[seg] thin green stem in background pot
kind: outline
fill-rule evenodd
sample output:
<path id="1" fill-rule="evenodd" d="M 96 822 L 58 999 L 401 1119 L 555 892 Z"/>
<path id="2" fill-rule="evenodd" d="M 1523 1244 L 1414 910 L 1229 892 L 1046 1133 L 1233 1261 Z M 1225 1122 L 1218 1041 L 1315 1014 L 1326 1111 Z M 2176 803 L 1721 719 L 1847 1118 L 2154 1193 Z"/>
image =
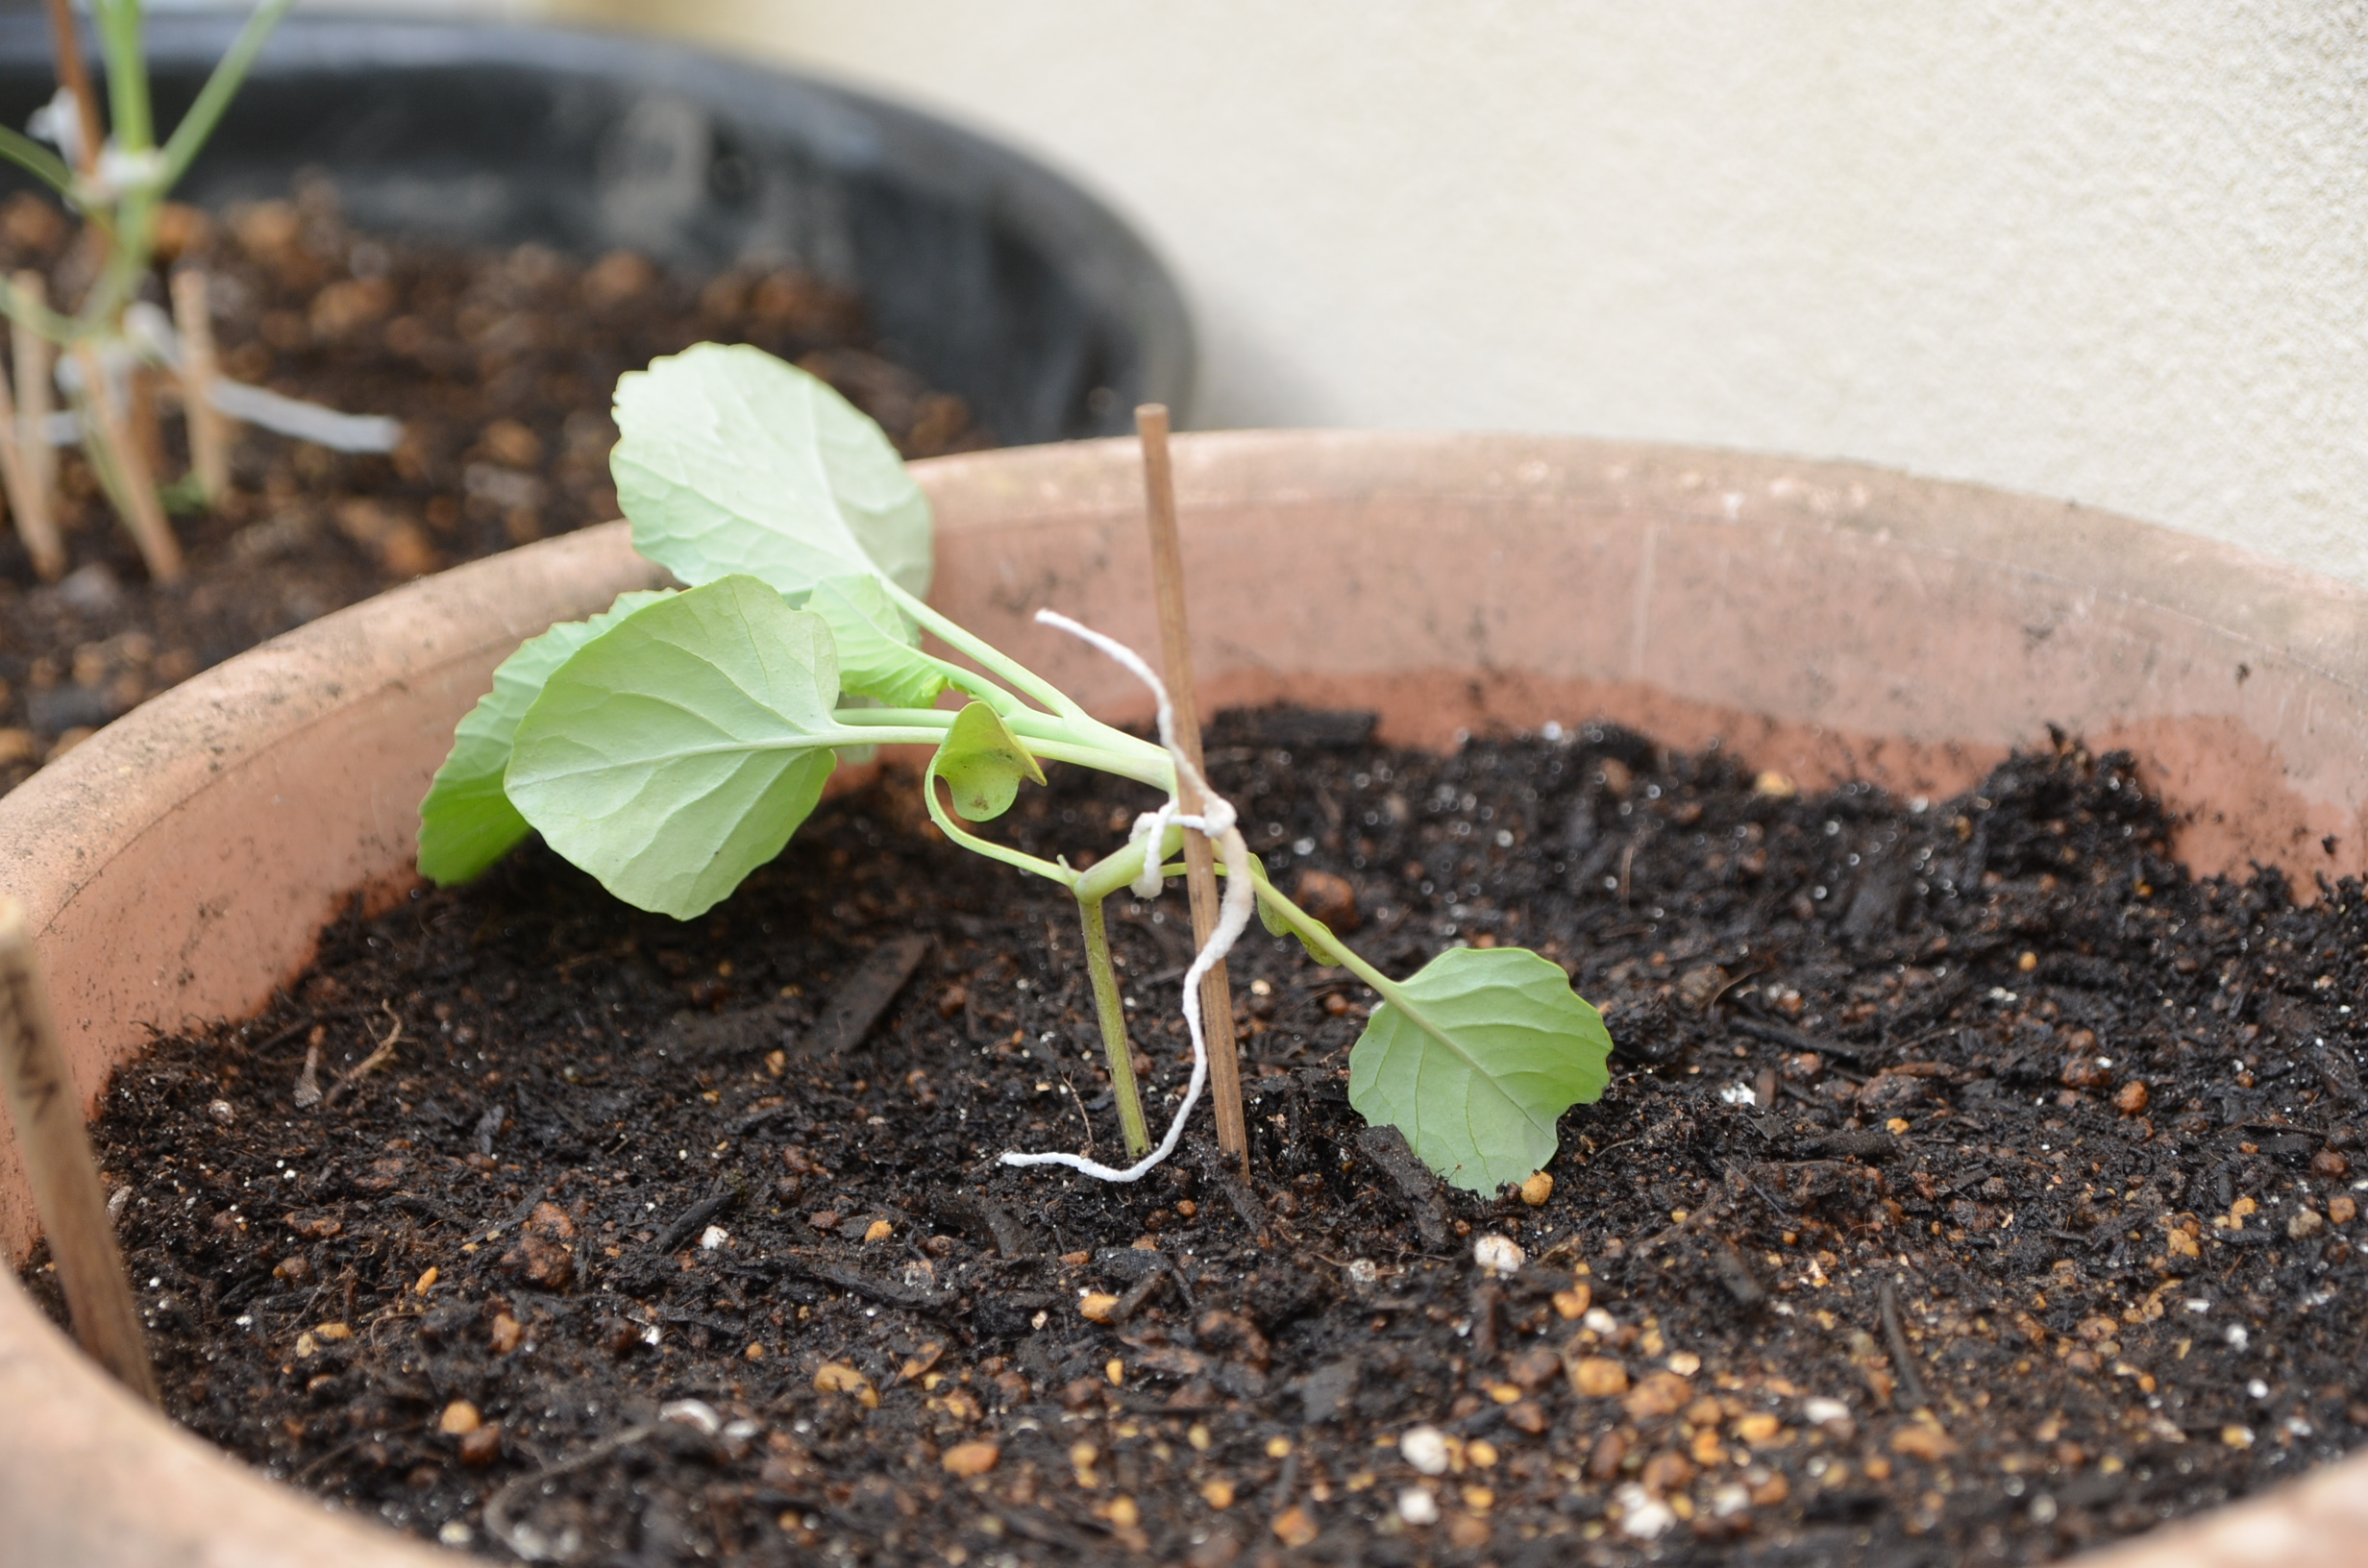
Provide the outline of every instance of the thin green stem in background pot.
<path id="1" fill-rule="evenodd" d="M 138 0 L 95 0 L 96 16 L 107 71 L 111 116 L 110 135 L 119 152 L 137 154 L 153 150 L 154 138 L 148 78 L 144 57 L 142 8 Z"/>
<path id="2" fill-rule="evenodd" d="M 73 342 L 79 330 L 74 320 L 26 299 L 11 279 L 0 277 L 0 314 L 5 314 L 12 322 L 27 329 L 53 343 L 67 344 Z"/>
<path id="3" fill-rule="evenodd" d="M 0 126 L 0 158 L 14 163 L 49 185 L 62 197 L 74 199 L 74 173 L 55 152 L 13 129 Z"/>
<path id="4" fill-rule="evenodd" d="M 292 7 L 294 0 L 266 0 L 252 14 L 165 143 L 159 177 L 159 188 L 169 190 L 183 176 L 219 122 L 276 27 Z"/>

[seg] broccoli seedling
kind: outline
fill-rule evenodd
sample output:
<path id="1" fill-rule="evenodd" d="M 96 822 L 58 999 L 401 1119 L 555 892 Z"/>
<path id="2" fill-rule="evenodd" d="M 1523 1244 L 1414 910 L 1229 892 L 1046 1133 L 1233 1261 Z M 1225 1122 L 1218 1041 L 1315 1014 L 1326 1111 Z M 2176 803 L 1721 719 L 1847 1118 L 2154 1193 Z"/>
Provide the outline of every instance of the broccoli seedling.
<path id="1" fill-rule="evenodd" d="M 1344 966 L 1381 996 L 1350 1056 L 1350 1102 L 1369 1122 L 1397 1126 L 1419 1158 L 1449 1183 L 1486 1193 L 1531 1175 L 1552 1158 L 1560 1114 L 1603 1092 L 1610 1041 L 1599 1015 L 1545 958 L 1518 948 L 1449 949 L 1403 981 L 1387 976 L 1270 884 L 1214 793 L 1189 822 L 1177 811 L 1178 751 L 1098 721 L 1070 696 L 927 604 L 933 522 L 926 501 L 879 429 L 821 381 L 753 348 L 703 344 L 620 380 L 613 470 L 636 548 L 689 587 L 624 596 L 604 616 L 557 626 L 528 642 L 496 672 L 493 689 L 465 719 L 422 807 L 420 870 L 440 884 L 475 877 L 530 831 L 630 904 L 688 920 L 714 905 L 780 850 L 813 810 L 842 752 L 891 743 L 933 747 L 922 783 L 928 815 L 954 844 L 1070 889 L 1076 902 L 1130 1164 L 1117 1169 L 1071 1155 L 1005 1154 L 1010 1164 L 1062 1163 L 1106 1180 L 1135 1181 L 1171 1152 L 1205 1079 L 1196 983 L 1255 910 L 1274 934 L 1295 936 L 1320 963 Z M 1187 1098 L 1155 1148 L 1143 1116 L 1100 906 L 1122 888 L 1154 896 L 1189 824 L 1209 834 L 1227 877 L 1225 918 L 1186 978 L 1183 1003 L 1196 1056 Z M 1163 793 L 1123 846 L 1081 872 L 978 834 L 1048 762 L 1095 768 Z M 1152 686 L 1167 735 L 1166 693 L 1125 647 L 1046 610 L 1037 619 L 1092 641 Z M 924 650 L 925 630 L 976 669 Z"/>

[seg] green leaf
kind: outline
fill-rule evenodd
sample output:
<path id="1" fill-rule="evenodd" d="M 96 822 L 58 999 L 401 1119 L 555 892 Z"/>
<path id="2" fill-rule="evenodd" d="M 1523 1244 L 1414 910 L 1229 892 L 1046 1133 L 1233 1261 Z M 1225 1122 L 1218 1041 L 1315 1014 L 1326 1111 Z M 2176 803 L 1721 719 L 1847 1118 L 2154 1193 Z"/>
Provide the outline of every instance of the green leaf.
<path id="1" fill-rule="evenodd" d="M 834 765 L 836 660 L 828 629 L 820 617 L 791 607 L 768 584 L 736 575 L 651 604 L 582 647 L 550 676 L 518 727 L 506 785 L 512 803 L 552 846 L 630 904 L 687 919 L 704 912 L 777 853 L 812 810 Z"/>
<path id="2" fill-rule="evenodd" d="M 1041 784 L 1046 780 L 1038 762 L 1010 731 L 992 706 L 983 701 L 973 701 L 957 714 L 932 761 L 931 771 L 948 783 L 955 812 L 968 821 L 993 821 L 1010 807 L 1023 778 Z"/>
<path id="3" fill-rule="evenodd" d="M 611 455 L 611 469 L 637 551 L 689 583 L 703 584 L 735 573 L 755 576 L 785 595 L 802 596 L 826 578 L 853 575 L 883 575 L 916 597 L 925 594 L 930 577 L 932 523 L 927 502 L 880 429 L 825 382 L 757 349 L 708 343 L 621 377 L 614 404 L 621 439 Z"/>
<path id="4" fill-rule="evenodd" d="M 841 687 L 844 692 L 874 698 L 891 708 L 926 708 L 950 683 L 942 666 L 918 650 L 919 630 L 874 576 L 827 578 L 816 586 L 803 607 L 821 616 L 829 626 L 839 655 Z"/>
<path id="5" fill-rule="evenodd" d="M 1452 948 L 1391 990 L 1350 1053 L 1350 1104 L 1373 1125 L 1395 1125 L 1429 1168 L 1449 1184 L 1488 1195 L 1542 1168 L 1557 1151 L 1557 1119 L 1572 1104 L 1593 1102 L 1606 1088 L 1611 1042 L 1598 1011 L 1572 992 L 1562 968 L 1535 953 L 1517 948 Z"/>
<path id="6" fill-rule="evenodd" d="M 619 597 L 609 610 L 590 620 L 557 625 L 525 643 L 495 670 L 492 689 L 456 727 L 454 746 L 422 803 L 418 864 L 422 874 L 444 886 L 471 880 L 484 871 L 531 831 L 503 791 L 517 725 L 550 675 L 577 650 L 647 604 L 671 597 L 672 590 L 629 592 Z"/>

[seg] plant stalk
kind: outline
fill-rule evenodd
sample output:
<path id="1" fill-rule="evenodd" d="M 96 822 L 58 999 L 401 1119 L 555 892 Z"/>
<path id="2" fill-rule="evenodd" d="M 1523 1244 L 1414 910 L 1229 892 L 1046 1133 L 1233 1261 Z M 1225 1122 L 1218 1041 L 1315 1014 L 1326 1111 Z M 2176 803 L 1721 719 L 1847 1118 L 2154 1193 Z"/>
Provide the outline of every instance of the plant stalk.
<path id="1" fill-rule="evenodd" d="M 1445 1034 L 1431 1023 L 1420 1009 L 1410 1001 L 1401 986 L 1358 954 L 1332 930 L 1301 909 L 1262 875 L 1253 878 L 1257 899 L 1303 942 L 1329 954 L 1386 1001 L 1400 1009 L 1419 1025 L 1443 1039 Z M 1143 868 L 1143 855 L 1153 848 L 1147 841 L 1127 845 L 1074 877 L 1073 888 L 1080 901 L 1103 899 L 1130 883 Z M 1169 865 L 1163 874 L 1175 874 L 1182 868 Z M 1217 874 L 1226 874 L 1221 864 Z"/>
<path id="2" fill-rule="evenodd" d="M 1304 940 L 1312 939 L 1337 957 L 1340 963 L 1384 999 L 1428 1025 L 1419 1013 L 1408 1000 L 1401 987 L 1344 943 L 1327 926 L 1303 911 L 1269 882 L 1260 879 L 1256 889 L 1259 899 Z"/>
<path id="3" fill-rule="evenodd" d="M 97 23 L 103 55 L 107 64 L 113 136 L 120 151 L 135 153 L 152 150 L 154 141 L 149 86 L 142 45 L 142 17 L 139 0 L 96 0 Z"/>
<path id="4" fill-rule="evenodd" d="M 0 156 L 41 180 L 68 201 L 74 197 L 74 173 L 64 162 L 47 148 L 12 129 L 0 127 Z"/>
<path id="5" fill-rule="evenodd" d="M 213 70 L 197 97 L 164 144 L 158 188 L 168 191 L 180 179 L 218 124 L 275 28 L 293 6 L 294 0 L 266 0 L 254 11 L 234 43 Z"/>
<path id="6" fill-rule="evenodd" d="M 1012 733 L 1039 759 L 1073 763 L 1131 779 L 1164 791 L 1173 787 L 1173 764 L 1162 748 L 1097 723 L 1086 728 L 1055 716 L 1025 709 L 1001 716 Z M 889 729 L 899 733 L 851 735 L 826 744 L 929 744 L 941 738 L 956 714 L 943 709 L 843 708 L 833 713 L 834 722 L 850 730 Z"/>
<path id="7" fill-rule="evenodd" d="M 1079 898 L 1078 902 L 1088 968 L 1128 1162 L 1139 1162 L 1151 1148 L 1126 1031 L 1122 1002 L 1109 943 L 1102 899 Z"/>
<path id="8" fill-rule="evenodd" d="M 1075 721 L 1088 719 L 1081 705 L 1054 685 L 981 639 L 888 578 L 880 579 L 894 600 L 917 623 L 947 645 L 1005 679 L 1010 685 L 1053 713 Z"/>

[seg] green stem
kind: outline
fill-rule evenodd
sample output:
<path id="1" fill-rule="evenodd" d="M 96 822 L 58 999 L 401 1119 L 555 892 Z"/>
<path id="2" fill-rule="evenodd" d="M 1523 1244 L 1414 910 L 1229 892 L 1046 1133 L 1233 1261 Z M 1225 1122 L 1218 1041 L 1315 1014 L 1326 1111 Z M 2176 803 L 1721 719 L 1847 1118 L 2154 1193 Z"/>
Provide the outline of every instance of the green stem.
<path id="1" fill-rule="evenodd" d="M 272 32 L 295 0 L 266 0 L 255 11 L 168 139 L 162 151 L 158 190 L 167 191 L 178 182 L 219 122 Z"/>
<path id="2" fill-rule="evenodd" d="M 0 313 L 54 343 L 64 344 L 72 341 L 76 331 L 76 322 L 43 306 L 34 306 L 17 291 L 12 280 L 0 276 Z"/>
<path id="3" fill-rule="evenodd" d="M 1336 956 L 1342 964 L 1388 1001 L 1412 1013 L 1398 985 L 1348 947 L 1330 928 L 1303 911 L 1261 874 L 1252 874 L 1256 897 L 1309 946 Z M 1080 898 L 1103 896 L 1129 883 L 1141 869 L 1143 845 L 1129 845 L 1128 849 L 1098 863 L 1078 879 L 1075 890 Z M 1220 876 L 1229 874 L 1221 860 L 1214 867 Z M 1164 874 L 1181 874 L 1182 867 L 1165 867 Z"/>
<path id="4" fill-rule="evenodd" d="M 1348 969 L 1421 1029 L 1454 1048 L 1452 1038 L 1409 999 L 1401 987 L 1348 947 L 1326 926 L 1304 912 L 1264 879 L 1257 880 L 1257 896 L 1303 940 L 1313 939 L 1324 949 L 1336 955 Z"/>
<path id="5" fill-rule="evenodd" d="M 154 174 L 114 193 L 111 214 L 89 208 L 91 220 L 111 232 L 108 258 L 98 282 L 70 325 L 59 318 L 62 331 L 44 332 L 63 343 L 117 333 L 119 317 L 152 264 L 155 213 L 163 195 L 186 170 L 221 118 L 269 36 L 294 0 L 267 0 L 254 12 L 160 153 L 156 149 L 149 82 L 142 48 L 142 19 L 139 0 L 100 0 L 97 18 L 112 115 L 111 138 L 118 154 L 158 153 Z"/>
<path id="6" fill-rule="evenodd" d="M 873 707 L 840 708 L 833 713 L 833 720 L 842 726 L 860 728 L 872 727 L 928 728 L 941 732 L 950 725 L 955 715 L 949 710 Z"/>
<path id="7" fill-rule="evenodd" d="M 152 257 L 155 196 L 145 189 L 133 189 L 120 194 L 112 214 L 113 238 L 101 278 L 78 314 L 76 338 L 118 335 L 121 315 L 149 268 Z"/>
<path id="8" fill-rule="evenodd" d="M 71 200 L 75 194 L 73 171 L 54 152 L 12 128 L 0 127 L 0 157 L 15 163 Z"/>
<path id="9" fill-rule="evenodd" d="M 142 43 L 143 19 L 139 0 L 96 0 L 96 23 L 107 74 L 111 112 L 110 140 L 118 156 L 153 153 L 155 144 L 149 84 Z M 78 313 L 77 338 L 116 335 L 122 312 L 150 265 L 156 187 L 139 181 L 115 193 L 112 205 L 113 235 L 101 277 Z M 106 438 L 94 436 L 87 443 L 95 453 Z"/>
<path id="10" fill-rule="evenodd" d="M 1117 1108 L 1129 1162 L 1140 1161 L 1151 1147 L 1133 1066 L 1121 995 L 1108 941 L 1102 900 L 1078 898 L 1088 968 Z"/>
<path id="11" fill-rule="evenodd" d="M 936 787 L 939 779 L 934 757 L 924 776 L 925 804 L 932 821 L 953 843 L 981 855 L 1073 889 L 1077 882 L 1077 873 L 1061 864 L 1047 861 L 979 837 L 958 824 L 940 803 Z"/>
<path id="12" fill-rule="evenodd" d="M 952 687 L 989 704 L 1007 722 L 1022 715 L 1041 712 L 1026 705 L 1023 699 L 980 673 L 951 662 L 924 654 L 925 658 L 941 673 Z"/>
<path id="13" fill-rule="evenodd" d="M 1042 759 L 1072 763 L 1134 780 L 1163 792 L 1172 791 L 1173 779 L 1172 765 L 1163 752 L 1149 759 L 1132 752 L 1115 750 L 1101 746 L 1048 739 L 1031 735 L 1014 725 L 1015 732 L 1025 742 L 1030 752 Z"/>
<path id="14" fill-rule="evenodd" d="M 153 149 L 153 124 L 141 36 L 142 28 L 141 8 L 137 0 L 98 0 L 96 20 L 107 69 L 111 121 L 110 135 L 120 151 L 136 153 Z"/>
<path id="15" fill-rule="evenodd" d="M 1089 721 L 1085 727 L 1028 708 L 1003 716 L 1007 726 L 1039 758 L 1085 766 L 1172 792 L 1173 785 L 1173 762 L 1164 750 L 1139 739 Z M 936 744 L 956 716 L 950 710 L 936 709 L 847 708 L 833 713 L 834 720 L 843 729 L 868 732 L 827 744 Z M 895 729 L 895 734 L 868 733 L 876 729 Z"/>
<path id="16" fill-rule="evenodd" d="M 896 745 L 935 745 L 943 741 L 945 726 L 863 723 L 864 718 L 888 713 L 892 710 L 842 710 L 834 716 L 835 727 L 831 730 L 800 735 L 793 738 L 752 747 L 736 741 L 706 747 L 684 747 L 679 754 L 688 756 L 709 751 L 720 753 L 751 749 L 793 750 L 848 746 Z"/>
<path id="17" fill-rule="evenodd" d="M 888 578 L 880 578 L 889 593 L 916 622 L 950 647 L 992 671 L 1051 711 L 1071 719 L 1090 721 L 1083 708 L 1052 683 L 1025 668 Z"/>
<path id="18" fill-rule="evenodd" d="M 1078 875 L 1074 885 L 1077 895 L 1081 900 L 1089 899 L 1098 903 L 1131 884 L 1142 869 L 1145 853 L 1151 847 L 1147 840 L 1132 842 L 1100 860 Z"/>
<path id="19" fill-rule="evenodd" d="M 1301 910 L 1263 875 L 1252 872 L 1255 896 L 1312 949 L 1330 954 L 1418 1027 L 1469 1063 L 1470 1059 L 1450 1034 L 1408 997 L 1403 988 L 1348 947 L 1328 926 Z M 1150 847 L 1147 840 L 1133 843 L 1076 876 L 1072 887 L 1081 903 L 1098 902 L 1130 883 L 1142 869 L 1144 853 Z M 1164 875 L 1181 875 L 1182 867 L 1163 867 Z M 1216 868 L 1220 875 L 1229 874 L 1221 859 Z"/>
<path id="20" fill-rule="evenodd" d="M 1081 754 L 1111 758 L 1110 762 L 1091 761 L 1087 765 L 1130 777 L 1167 793 L 1173 793 L 1175 780 L 1173 760 L 1164 747 L 1090 718 L 1069 720 L 1025 709 L 1002 717 L 1014 736 L 1029 742 L 1031 749 L 1059 760 L 1075 760 L 1048 748 L 1055 746 L 1073 748 Z"/>
<path id="21" fill-rule="evenodd" d="M 86 394 L 74 400 L 74 407 L 82 426 L 85 454 L 104 492 L 119 515 L 128 522 L 133 517 L 131 482 L 122 465 L 120 454 L 102 433 L 105 427 L 94 415 L 90 397 Z"/>

